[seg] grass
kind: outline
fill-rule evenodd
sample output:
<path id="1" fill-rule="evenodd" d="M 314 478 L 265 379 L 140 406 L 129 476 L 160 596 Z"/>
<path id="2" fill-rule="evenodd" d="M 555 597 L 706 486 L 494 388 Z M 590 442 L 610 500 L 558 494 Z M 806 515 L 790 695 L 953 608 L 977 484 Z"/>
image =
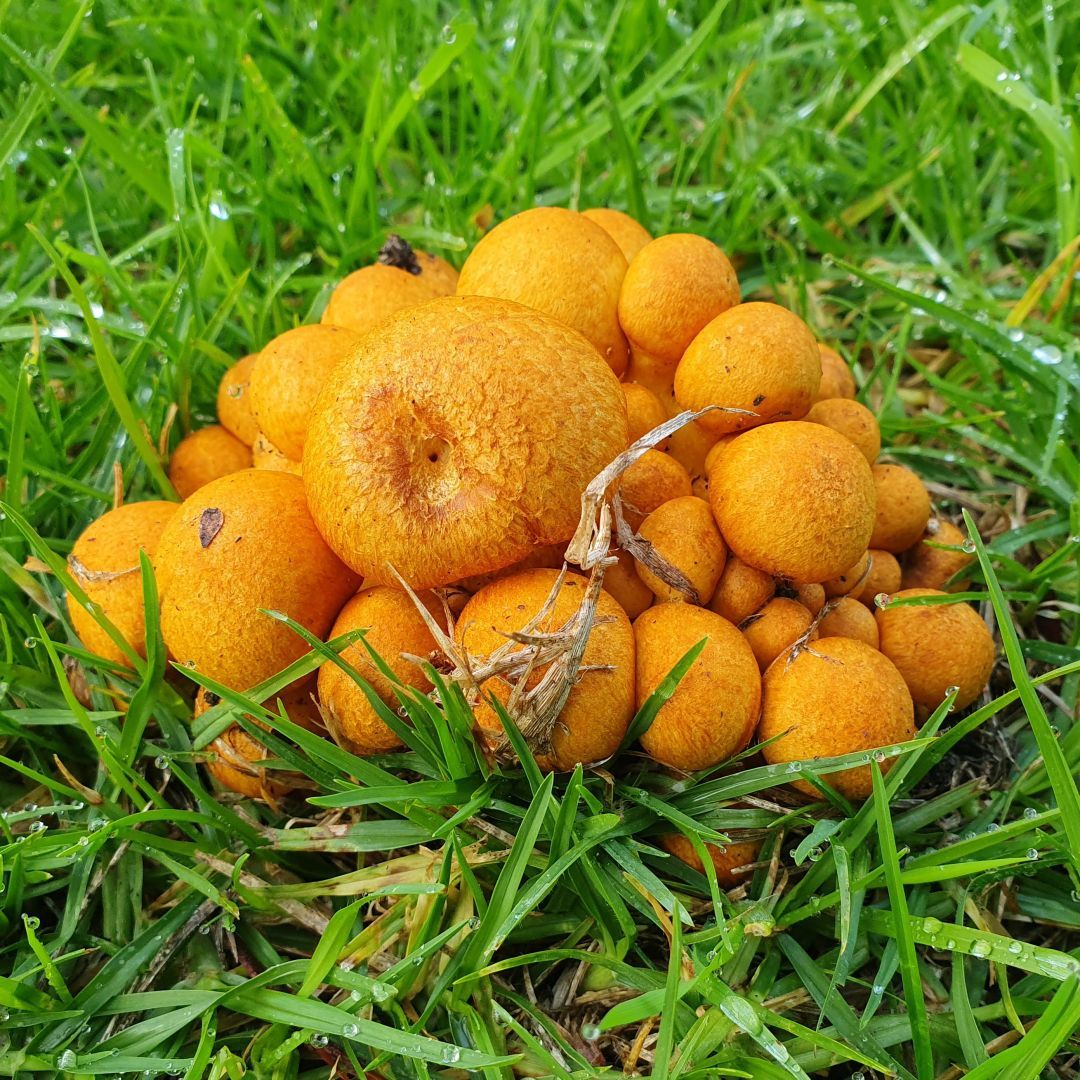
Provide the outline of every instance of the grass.
<path id="1" fill-rule="evenodd" d="M 1076 1075 L 1080 1018 L 1080 724 L 1080 543 L 1075 281 L 1080 220 L 1080 140 L 1072 120 L 1080 96 L 1075 5 L 890 3 L 659 5 L 647 0 L 546 6 L 499 0 L 461 12 L 438 4 L 14 3 L 0 2 L 0 445 L 6 476 L 0 538 L 0 1075 L 255 1077 L 588 1076 L 634 1070 L 671 1080 L 718 1076 L 1066 1077 Z M 212 419 L 214 387 L 228 362 L 319 311 L 335 278 L 373 256 L 388 229 L 460 263 L 489 207 L 498 218 L 538 202 L 629 207 L 654 231 L 701 231 L 738 257 L 744 292 L 775 295 L 860 363 L 861 395 L 878 409 L 890 455 L 924 475 L 940 508 L 981 534 L 973 599 L 998 628 L 1004 651 L 989 694 L 963 716 L 941 707 L 859 807 L 794 801 L 785 770 L 740 762 L 676 782 L 628 750 L 608 769 L 546 778 L 533 766 L 491 769 L 472 743 L 461 699 L 406 699 L 413 726 L 403 755 L 362 761 L 290 724 L 271 704 L 294 670 L 265 687 L 268 758 L 308 776 L 313 796 L 275 809 L 216 798 L 197 763 L 241 697 L 190 723 L 191 680 L 167 670 L 152 625 L 150 658 L 127 676 L 81 649 L 64 614 L 64 557 L 84 524 L 110 505 L 117 465 L 129 499 L 169 493 L 157 444 Z M 766 846 L 751 883 L 730 896 L 655 846 L 674 827 L 702 844 L 738 827 L 760 830 Z"/>

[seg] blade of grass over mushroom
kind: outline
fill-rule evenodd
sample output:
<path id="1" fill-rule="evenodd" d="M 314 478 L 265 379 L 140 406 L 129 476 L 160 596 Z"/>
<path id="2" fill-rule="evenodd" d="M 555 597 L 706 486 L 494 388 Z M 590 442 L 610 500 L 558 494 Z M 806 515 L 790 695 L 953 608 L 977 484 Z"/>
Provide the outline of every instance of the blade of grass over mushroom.
<path id="1" fill-rule="evenodd" d="M 1060 810 L 1069 855 L 1076 873 L 1080 874 L 1080 795 L 1074 770 L 1066 759 L 1064 752 L 1052 729 L 1041 700 L 1027 671 L 1020 647 L 1019 639 L 995 571 L 969 512 L 964 510 L 965 525 L 975 544 L 977 556 L 985 578 L 999 626 L 1004 650 L 1017 691 L 1043 759 L 1043 763 Z"/>

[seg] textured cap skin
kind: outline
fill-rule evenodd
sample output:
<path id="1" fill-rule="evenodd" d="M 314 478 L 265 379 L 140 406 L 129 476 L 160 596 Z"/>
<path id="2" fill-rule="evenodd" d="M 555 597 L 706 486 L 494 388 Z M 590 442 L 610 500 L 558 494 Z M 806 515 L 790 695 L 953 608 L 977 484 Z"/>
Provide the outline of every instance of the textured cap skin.
<path id="1" fill-rule="evenodd" d="M 987 684 L 995 660 L 995 645 L 987 625 L 974 608 L 963 602 L 917 606 L 889 606 L 875 612 L 880 639 L 880 649 L 896 666 L 906 681 L 916 705 L 925 710 L 933 710 L 944 700 L 950 686 L 959 687 L 954 707 L 964 708 L 973 703 Z M 935 589 L 902 589 L 892 599 L 904 599 L 925 596 L 943 597 L 947 594 Z"/>
<path id="2" fill-rule="evenodd" d="M 603 228 L 576 211 L 554 207 L 538 207 L 516 214 L 497 225 L 478 242 L 462 267 L 457 287 L 457 295 L 496 297 L 514 301 L 554 317 L 581 333 L 619 377 L 626 369 L 630 351 L 616 314 L 619 292 L 628 264 L 618 245 Z"/>
<path id="3" fill-rule="evenodd" d="M 342 280 L 333 291 L 321 318 L 322 324 L 343 327 L 361 334 L 366 333 L 392 315 L 440 296 L 451 295 L 456 287 L 457 272 L 443 260 L 419 251 L 414 251 L 421 274 L 415 275 L 395 266 L 378 263 L 353 271 Z"/>
<path id="4" fill-rule="evenodd" d="M 715 463 L 709 477 L 709 499 L 718 524 L 731 550 L 748 564 L 771 574 L 802 583 L 826 582 L 849 568 L 867 549 L 874 526 L 875 489 L 868 463 L 850 441 L 823 425 L 794 421 L 757 427 L 735 439 Z"/>
<path id="5" fill-rule="evenodd" d="M 886 747 L 915 737 L 913 700 L 900 673 L 889 659 L 861 641 L 843 637 L 821 638 L 791 661 L 782 655 L 767 671 L 763 680 L 762 716 L 757 739 L 766 744 L 761 753 L 770 764 L 801 762 Z M 870 795 L 873 783 L 868 765 L 826 774 L 823 779 L 851 800 L 863 800 Z M 806 780 L 793 780 L 793 787 L 815 797 L 818 791 Z M 887 757 L 879 765 L 885 772 L 895 760 Z"/>
<path id="6" fill-rule="evenodd" d="M 717 316 L 691 341 L 679 364 L 674 381 L 675 396 L 682 408 L 699 410 L 711 405 L 740 409 L 755 414 L 711 412 L 696 421 L 715 436 L 742 431 L 776 420 L 795 420 L 806 415 L 820 384 L 820 362 L 816 343 L 809 328 L 796 314 L 776 304 L 755 302 L 737 305 Z"/>
<path id="7" fill-rule="evenodd" d="M 220 425 L 211 425 L 192 432 L 182 439 L 170 456 L 168 472 L 169 479 L 181 499 L 186 499 L 204 485 L 223 476 L 252 467 L 252 453 L 251 448 Z"/>
<path id="8" fill-rule="evenodd" d="M 881 435 L 877 419 L 867 407 L 856 401 L 844 398 L 834 398 L 815 403 L 806 415 L 806 420 L 832 428 L 849 439 L 864 455 L 872 466 L 881 451 Z"/>
<path id="9" fill-rule="evenodd" d="M 252 412 L 249 388 L 250 375 L 258 354 L 249 354 L 231 366 L 224 374 L 219 384 L 216 400 L 216 406 L 219 423 L 247 446 L 252 446 L 258 433 L 258 426 Z"/>
<path id="10" fill-rule="evenodd" d="M 569 695 L 551 735 L 551 755 L 538 755 L 540 767 L 564 772 L 579 763 L 595 764 L 613 755 L 621 743 L 634 712 L 635 658 L 634 634 L 626 614 L 615 599 L 601 591 L 594 623 L 580 663 L 584 666 L 601 666 L 602 670 L 583 671 Z M 455 639 L 473 656 L 486 656 L 507 643 L 506 633 L 522 629 L 543 607 L 557 579 L 558 570 L 534 569 L 499 579 L 482 589 L 467 603 L 455 625 Z M 579 608 L 586 592 L 586 578 L 567 573 L 550 615 L 542 623 L 539 630 L 553 632 L 565 624 Z M 493 709 L 481 702 L 474 711 L 481 730 L 498 735 L 504 731 Z M 485 683 L 483 689 L 505 703 L 509 696 L 509 684 L 497 676 Z M 538 666 L 528 681 L 534 687 L 548 667 Z"/>
<path id="11" fill-rule="evenodd" d="M 710 609 L 737 625 L 760 609 L 775 594 L 776 586 L 774 579 L 766 573 L 750 566 L 737 557 L 733 556 L 728 558 L 717 587 L 709 604 Z"/>
<path id="12" fill-rule="evenodd" d="M 740 628 L 756 659 L 761 670 L 765 671 L 774 660 L 788 649 L 804 634 L 810 629 L 813 617 L 808 609 L 796 600 L 784 597 L 773 597 Z"/>
<path id="13" fill-rule="evenodd" d="M 713 611 L 684 604 L 663 602 L 645 611 L 633 624 L 637 650 L 637 703 L 639 709 L 683 656 L 703 637 L 709 640 L 668 701 L 662 706 L 648 731 L 641 738 L 642 747 L 659 763 L 687 771 L 696 771 L 721 762 L 747 747 L 759 716 L 761 684 L 758 667 L 750 648 L 736 627 Z"/>
<path id="14" fill-rule="evenodd" d="M 838 352 L 829 346 L 819 343 L 818 347 L 821 362 L 822 374 L 818 390 L 814 397 L 815 402 L 837 398 L 853 399 L 856 395 L 856 385 L 854 377 L 846 362 Z"/>
<path id="15" fill-rule="evenodd" d="M 580 514 L 580 497 L 588 482 L 626 448 L 626 403 L 617 379 L 586 340 L 559 321 L 509 301 L 480 297 L 443 298 L 396 316 L 365 337 L 349 362 L 337 369 L 319 399 L 305 448 L 303 474 L 312 515 L 332 548 L 370 583 L 395 584 L 390 564 L 415 588 L 430 588 L 509 566 L 541 544 L 565 543 L 574 533 Z"/>
<path id="16" fill-rule="evenodd" d="M 307 643 L 284 624 L 259 609 L 282 611 L 322 639 L 340 608 L 359 585 L 359 578 L 339 561 L 319 534 L 306 506 L 302 481 L 289 473 L 250 469 L 224 477 L 203 487 L 181 505 L 163 532 L 154 559 L 160 598 L 162 634 L 173 657 L 233 689 L 245 690 L 265 680 L 308 651 Z"/>
<path id="17" fill-rule="evenodd" d="M 628 262 L 646 245 L 652 240 L 652 236 L 645 227 L 625 212 L 608 208 L 595 208 L 582 211 L 582 215 L 601 227 L 617 244 Z"/>
<path id="18" fill-rule="evenodd" d="M 869 546 L 900 554 L 919 541 L 925 532 L 931 511 L 929 493 L 919 476 L 904 466 L 892 464 L 875 464 L 871 470 L 876 491 L 875 523 Z"/>
<path id="19" fill-rule="evenodd" d="M 877 595 L 881 593 L 890 594 L 897 591 L 901 586 L 901 565 L 892 553 L 879 549 L 870 549 L 868 553 L 871 561 L 870 571 L 857 597 L 866 606 L 873 606 Z"/>
<path id="20" fill-rule="evenodd" d="M 693 587 L 695 595 L 687 597 L 647 568 L 644 562 L 636 561 L 637 574 L 661 601 L 686 601 L 707 605 L 715 591 L 727 559 L 727 548 L 712 516 L 708 503 L 694 495 L 688 494 L 665 502 L 647 516 L 638 531 L 640 537 L 648 542 L 659 556 L 682 573 Z"/>
<path id="21" fill-rule="evenodd" d="M 102 515 L 85 529 L 72 548 L 69 569 L 86 594 L 140 656 L 145 656 L 145 615 L 139 551 L 144 550 L 152 558 L 165 527 L 178 509 L 179 503 L 153 500 L 125 504 Z M 130 662 L 93 616 L 68 594 L 67 605 L 73 628 L 86 648 L 107 659 L 128 666 Z M 93 580 L 93 575 L 102 573 L 119 575 L 110 579 Z M 79 566 L 89 573 L 84 578 Z"/>
<path id="22" fill-rule="evenodd" d="M 847 637 L 862 641 L 876 650 L 879 646 L 879 635 L 874 615 L 867 607 L 858 600 L 849 596 L 838 599 L 819 624 L 818 631 L 821 637 Z"/>
<path id="23" fill-rule="evenodd" d="M 258 356 L 250 375 L 251 404 L 258 428 L 275 448 L 291 461 L 300 460 L 316 398 L 336 366 L 347 358 L 359 340 L 359 335 L 345 328 L 329 325 L 312 324 L 294 328 L 276 337 L 265 346 Z"/>
<path id="24" fill-rule="evenodd" d="M 961 590 L 966 582 L 962 579 L 950 584 L 952 578 L 970 566 L 975 559 L 975 555 L 961 550 L 945 550 L 930 545 L 937 544 L 958 548 L 962 546 L 966 538 L 964 532 L 951 522 L 939 519 L 934 532 L 927 531 L 926 535 L 906 552 L 902 572 L 897 568 L 897 582 L 886 592 L 892 592 L 901 587 L 906 589 L 915 588 L 944 589 L 951 592 Z"/>
<path id="25" fill-rule="evenodd" d="M 433 687 L 422 668 L 401 656 L 406 653 L 425 659 L 436 649 L 436 642 L 412 600 L 404 591 L 384 586 L 365 588 L 348 601 L 337 617 L 328 639 L 362 627 L 369 628 L 364 639 L 403 683 L 426 693 Z M 402 746 L 397 737 L 378 715 L 364 692 L 351 676 L 331 661 L 319 669 L 318 686 L 328 728 L 335 741 L 353 753 L 368 755 L 388 752 Z M 365 645 L 357 641 L 342 652 L 341 657 L 356 669 L 390 708 L 396 712 L 400 705 L 392 684 L 376 667 Z M 442 607 L 435 596 L 424 596 L 430 612 L 445 626 Z"/>
<path id="26" fill-rule="evenodd" d="M 636 348 L 662 361 L 672 364 L 677 363 L 694 338 L 712 319 L 739 302 L 739 286 L 734 269 L 724 252 L 709 240 L 698 235 L 681 233 L 658 237 L 636 254 L 626 274 L 619 297 L 619 318 L 626 335 Z"/>

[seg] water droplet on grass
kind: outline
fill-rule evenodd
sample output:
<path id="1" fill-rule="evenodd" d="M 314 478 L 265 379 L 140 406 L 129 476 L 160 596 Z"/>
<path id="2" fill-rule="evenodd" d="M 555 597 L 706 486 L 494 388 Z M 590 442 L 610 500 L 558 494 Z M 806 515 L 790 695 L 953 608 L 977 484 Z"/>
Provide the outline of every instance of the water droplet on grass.
<path id="1" fill-rule="evenodd" d="M 359 1033 L 359 1026 L 353 1023 L 348 1023 L 342 1026 L 342 1034 L 348 1038 L 355 1038 Z"/>
<path id="2" fill-rule="evenodd" d="M 1038 816 L 1038 812 L 1032 807 L 1028 807 L 1024 809 L 1023 814 L 1024 819 L 1033 820 Z"/>
<path id="3" fill-rule="evenodd" d="M 1032 357 L 1040 363 L 1051 365 L 1055 365 L 1061 362 L 1063 355 L 1061 350 L 1053 345 L 1048 344 L 1040 346 L 1032 351 Z"/>
<path id="4" fill-rule="evenodd" d="M 313 1033 L 308 1040 L 310 1045 L 316 1048 L 324 1048 L 329 1044 L 329 1040 L 328 1036 L 322 1033 Z"/>
<path id="5" fill-rule="evenodd" d="M 1038 860 L 1039 856 L 1039 852 L 1036 848 L 1032 847 L 1027 850 L 1026 854 L 1027 860 L 1033 861 Z"/>
<path id="6" fill-rule="evenodd" d="M 595 1041 L 601 1036 L 601 1030 L 598 1025 L 591 1023 L 582 1024 L 581 1031 L 581 1037 L 587 1041 Z"/>
<path id="7" fill-rule="evenodd" d="M 971 951 L 972 955 L 978 958 L 986 958 L 991 954 L 992 948 L 990 944 L 983 940 L 979 940 L 973 943 Z"/>

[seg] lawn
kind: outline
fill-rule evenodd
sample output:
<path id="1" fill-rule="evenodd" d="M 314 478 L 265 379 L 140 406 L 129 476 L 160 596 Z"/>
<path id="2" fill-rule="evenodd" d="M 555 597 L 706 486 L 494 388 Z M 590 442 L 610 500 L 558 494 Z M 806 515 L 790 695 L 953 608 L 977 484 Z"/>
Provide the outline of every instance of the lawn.
<path id="1" fill-rule="evenodd" d="M 1073 335 L 1080 256 L 1080 6 L 1063 2 L 684 3 L 490 0 L 463 11 L 439 3 L 0 2 L 0 444 L 5 475 L 0 540 L 0 1076 L 585 1077 L 603 1073 L 679 1077 L 1076 1077 L 1080 1026 L 1080 500 L 1080 367 Z M 361 760 L 266 711 L 268 753 L 310 778 L 310 796 L 278 807 L 217 797 L 200 764 L 237 696 L 191 723 L 191 674 L 168 670 L 160 648 L 132 675 L 82 649 L 64 611 L 65 559 L 77 534 L 124 489 L 127 499 L 168 496 L 160 451 L 213 418 L 216 385 L 227 365 L 291 326 L 317 318 L 335 281 L 374 257 L 389 230 L 460 265 L 484 224 L 536 204 L 621 207 L 656 233 L 687 230 L 714 238 L 736 261 L 744 296 L 774 297 L 857 364 L 860 395 L 879 415 L 888 455 L 924 476 L 938 509 L 979 536 L 971 598 L 995 628 L 1000 654 L 989 692 L 966 712 L 938 709 L 861 807 L 794 798 L 779 767 L 739 761 L 678 781 L 629 751 L 602 769 L 545 777 L 533 766 L 488 768 L 457 700 L 447 695 L 449 725 L 417 707 L 410 749 L 397 757 Z M 766 844 L 752 881 L 730 894 L 655 846 L 673 825 L 705 842 L 735 827 L 761 830 Z"/>

